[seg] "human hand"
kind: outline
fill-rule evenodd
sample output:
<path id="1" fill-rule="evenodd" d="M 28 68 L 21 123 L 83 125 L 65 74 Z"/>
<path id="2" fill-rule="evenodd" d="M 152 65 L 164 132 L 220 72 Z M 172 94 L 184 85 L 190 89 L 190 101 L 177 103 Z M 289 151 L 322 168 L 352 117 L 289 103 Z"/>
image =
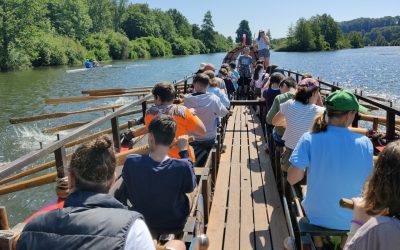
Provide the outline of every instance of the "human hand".
<path id="1" fill-rule="evenodd" d="M 368 215 L 365 210 L 365 202 L 363 199 L 363 198 L 358 197 L 356 198 L 352 198 L 353 204 L 354 202 L 353 215 L 353 219 L 360 222 L 365 223 L 372 217 Z"/>
<path id="2" fill-rule="evenodd" d="M 188 142 L 188 135 L 181 135 L 183 136 L 179 136 L 177 142 L 176 147 L 180 150 L 178 151 L 182 151 L 187 150 Z"/>

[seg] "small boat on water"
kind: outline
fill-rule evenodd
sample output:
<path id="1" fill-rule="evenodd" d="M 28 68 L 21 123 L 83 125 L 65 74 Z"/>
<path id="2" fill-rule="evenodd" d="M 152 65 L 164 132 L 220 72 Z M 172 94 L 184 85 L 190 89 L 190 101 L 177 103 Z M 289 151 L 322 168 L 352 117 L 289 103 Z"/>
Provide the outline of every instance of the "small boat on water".
<path id="1" fill-rule="evenodd" d="M 100 66 L 88 68 L 83 68 L 68 70 L 66 70 L 66 73 L 75 73 L 87 71 L 91 70 L 95 70 L 101 68 L 109 68 L 114 66 L 112 65 L 103 65 L 105 66 Z"/>
<path id="2" fill-rule="evenodd" d="M 306 223 L 301 219 L 306 217 L 301 206 L 302 196 L 291 187 L 285 194 L 280 188 L 281 177 L 278 173 L 279 162 L 270 162 L 269 157 L 263 149 L 266 142 L 264 103 L 257 100 L 231 100 L 232 114 L 222 120 L 218 136 L 218 142 L 213 148 L 204 166 L 195 170 L 198 181 L 198 187 L 192 195 L 192 206 L 184 231 L 183 241 L 189 246 L 196 239 L 205 238 L 204 233 L 209 239 L 209 249 L 255 249 L 301 249 L 303 245 L 312 244 L 312 235 L 344 235 L 345 232 L 318 228 Z M 0 195 L 55 182 L 57 177 L 64 177 L 67 156 L 64 149 L 92 139 L 104 134 L 111 134 L 118 153 L 116 155 L 119 165 L 122 165 L 126 155 L 133 153 L 143 154 L 147 152 L 146 146 L 129 148 L 121 145 L 121 137 L 120 130 L 140 125 L 142 119 L 133 119 L 126 125 L 119 125 L 118 118 L 133 107 L 142 107 L 131 112 L 131 115 L 145 114 L 152 97 L 148 94 L 134 102 L 115 108 L 114 112 L 103 116 L 75 130 L 68 136 L 39 150 L 0 167 Z M 370 116 L 360 116 L 357 121 L 362 120 L 370 122 L 376 133 L 369 135 L 378 153 L 387 142 L 398 139 L 400 122 L 395 118 L 400 115 L 399 111 L 374 98 L 357 95 L 360 100 L 386 113 L 386 117 Z M 9 185 L 3 181 L 16 172 L 54 152 L 56 161 L 22 171 L 29 171 L 35 168 L 41 170 L 56 166 L 56 172 Z M 190 89 L 191 76 L 175 82 L 176 89 L 184 94 Z M 0 242 L 14 242 L 18 234 L 17 230 L 0 233 Z M 236 60 L 244 48 L 238 47 L 227 54 L 223 62 L 228 63 Z M 63 199 L 59 198 L 38 212 L 43 212 L 63 207 Z M 320 80 L 320 84 L 325 87 L 324 91 L 330 92 L 340 89 L 339 85 Z M 87 135 L 92 130 L 105 122 L 111 122 L 111 129 Z M 281 68 L 286 76 L 290 76 L 299 81 L 303 74 L 287 69 Z M 142 127 L 134 127 L 134 137 L 141 139 L 147 133 Z M 113 95 L 115 90 L 119 94 L 127 89 L 108 89 L 106 90 L 91 90 Z M 255 63 L 258 59 L 257 52 L 253 48 L 251 54 Z M 67 73 L 86 71 L 90 69 L 74 69 Z M 260 115 L 255 114 L 254 106 L 259 106 Z M 360 133 L 367 134 L 368 129 L 359 129 Z M 148 92 L 148 88 L 143 87 L 143 91 Z M 384 125 L 385 131 L 378 129 Z M 138 89 L 129 89 L 130 92 Z"/>

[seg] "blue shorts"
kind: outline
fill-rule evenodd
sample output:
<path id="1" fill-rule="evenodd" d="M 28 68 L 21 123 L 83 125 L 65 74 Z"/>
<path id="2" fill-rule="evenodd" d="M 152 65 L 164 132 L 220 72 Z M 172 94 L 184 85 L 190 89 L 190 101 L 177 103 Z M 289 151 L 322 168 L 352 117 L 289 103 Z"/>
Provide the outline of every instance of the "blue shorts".
<path id="1" fill-rule="evenodd" d="M 270 57 L 270 53 L 269 49 L 261 49 L 263 50 L 258 50 L 258 56 L 261 57 L 265 57 L 269 58 Z"/>

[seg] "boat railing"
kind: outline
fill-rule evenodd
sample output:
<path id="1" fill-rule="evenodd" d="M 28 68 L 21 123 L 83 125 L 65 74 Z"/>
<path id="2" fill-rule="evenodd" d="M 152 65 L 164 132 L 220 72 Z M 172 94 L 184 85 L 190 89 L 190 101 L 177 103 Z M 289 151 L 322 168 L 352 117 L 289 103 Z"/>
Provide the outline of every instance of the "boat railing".
<path id="1" fill-rule="evenodd" d="M 363 91 L 359 91 L 356 89 L 354 93 L 358 100 L 362 101 L 367 104 L 368 108 L 372 108 L 376 110 L 380 109 L 386 112 L 386 117 L 376 117 L 367 115 L 363 115 L 359 116 L 354 120 L 353 127 L 358 127 L 359 121 L 362 120 L 370 121 L 374 123 L 374 129 L 379 125 L 383 125 L 387 128 L 385 129 L 386 135 L 386 139 L 388 142 L 392 141 L 396 139 L 396 130 L 399 131 L 400 127 L 395 125 L 400 125 L 400 121 L 395 118 L 400 115 L 400 110 L 393 107 L 393 102 L 389 100 L 372 96 L 367 96 L 363 94 Z M 332 92 L 334 91 L 343 89 L 338 82 L 334 83 L 322 80 L 318 77 L 317 79 L 322 86 L 328 87 L 327 91 L 328 90 Z M 298 83 L 305 74 L 299 72 L 284 68 L 283 70 L 290 76 L 295 78 Z"/>
<path id="2" fill-rule="evenodd" d="M 67 161 L 66 148 L 77 145 L 88 139 L 93 139 L 101 135 L 96 133 L 88 136 L 85 140 L 77 139 L 93 130 L 101 126 L 107 122 L 111 123 L 111 129 L 105 130 L 103 134 L 112 134 L 113 141 L 116 152 L 120 152 L 121 146 L 120 127 L 126 128 L 134 125 L 138 125 L 144 118 L 148 104 L 152 102 L 152 94 L 147 94 L 139 99 L 115 109 L 111 112 L 88 123 L 74 130 L 64 138 L 60 138 L 57 134 L 57 140 L 47 145 L 42 146 L 40 150 L 35 150 L 11 162 L 5 164 L 0 167 L 0 181 L 40 160 L 45 158 L 54 153 L 54 162 L 57 169 L 57 177 L 62 178 L 66 176 L 67 170 Z M 120 116 L 126 114 L 128 110 L 137 106 L 141 106 L 141 112 L 143 117 L 140 119 L 128 122 L 128 125 L 124 126 L 119 126 L 119 120 Z M 175 81 L 173 82 L 176 89 L 182 89 L 186 92 L 190 83 L 188 81 L 192 79 L 194 75 L 190 75 L 181 80 Z M 53 180 L 48 180 L 45 184 L 55 181 Z M 135 114 L 139 112 L 131 112 Z M 27 186 L 31 187 L 28 183 Z"/>

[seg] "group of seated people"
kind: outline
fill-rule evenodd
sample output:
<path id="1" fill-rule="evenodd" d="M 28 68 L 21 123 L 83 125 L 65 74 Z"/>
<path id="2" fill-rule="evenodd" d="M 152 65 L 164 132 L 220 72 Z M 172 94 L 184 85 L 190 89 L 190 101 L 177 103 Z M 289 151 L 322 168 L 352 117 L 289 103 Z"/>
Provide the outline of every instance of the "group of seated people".
<path id="1" fill-rule="evenodd" d="M 202 151 L 208 153 L 215 143 L 219 123 L 221 118 L 227 115 L 230 104 L 223 79 L 215 77 L 213 64 L 205 64 L 193 80 L 193 92 L 185 96 L 183 104 L 173 104 L 176 96 L 175 87 L 172 83 L 163 82 L 155 85 L 151 90 L 156 104 L 147 110 L 144 120 L 148 130 L 149 155 L 129 155 L 125 162 L 120 177 L 116 176 L 116 160 L 111 141 L 107 136 L 78 147 L 72 156 L 69 167 L 69 195 L 65 201 L 64 208 L 40 214 L 32 219 L 25 227 L 19 238 L 17 249 L 137 249 L 154 249 L 162 244 L 163 249 L 179 250 L 187 248 L 181 240 L 185 224 L 190 211 L 192 201 L 189 194 L 195 190 L 197 182 L 193 166 Z M 120 186 L 113 193 L 109 190 L 119 178 Z M 189 145 L 189 136 L 194 136 L 194 141 Z"/>
<path id="2" fill-rule="evenodd" d="M 341 249 L 394 249 L 399 247 L 400 239 L 394 235 L 400 235 L 400 190 L 398 186 L 400 179 L 400 143 L 396 142 L 388 145 L 379 156 L 379 160 L 374 168 L 373 158 L 374 148 L 370 139 L 363 135 L 352 132 L 350 128 L 358 112 L 369 112 L 366 108 L 360 105 L 356 97 L 350 92 L 346 90 L 337 90 L 326 97 L 323 105 L 321 96 L 319 82 L 307 74 L 303 78 L 298 84 L 292 77 L 286 77 L 278 71 L 270 75 L 261 90 L 261 99 L 265 100 L 267 108 L 266 121 L 270 140 L 268 144 L 277 146 L 281 153 L 280 161 L 282 174 L 289 184 L 306 183 L 307 187 L 302 205 L 310 224 L 330 229 L 350 231 L 349 237 L 342 237 Z M 354 216 L 350 210 L 339 207 L 339 200 L 344 197 L 358 197 L 363 195 L 364 199 L 354 198 L 355 203 Z M 320 237 L 315 237 L 315 244 L 318 249 L 323 249 L 323 244 Z M 256 70 L 262 70 L 262 66 L 256 66 Z"/>
<path id="3" fill-rule="evenodd" d="M 69 168 L 69 184 L 70 194 L 65 201 L 64 208 L 40 214 L 32 219 L 24 228 L 17 245 L 18 249 L 155 249 L 157 245 L 164 244 L 164 249 L 186 249 L 181 239 L 191 204 L 190 194 L 197 187 L 194 166 L 203 166 L 199 160 L 210 151 L 215 142 L 220 119 L 228 114 L 231 99 L 238 90 L 240 77 L 236 71 L 236 63 L 222 65 L 216 77 L 213 64 L 202 64 L 193 81 L 193 91 L 185 96 L 183 104 L 174 104 L 175 88 L 173 84 L 164 82 L 156 84 L 152 91 L 156 103 L 146 111 L 145 124 L 148 128 L 148 142 L 150 150 L 149 155 L 131 155 L 127 157 L 120 178 L 116 175 L 116 161 L 111 140 L 106 137 L 81 145 L 72 156 Z M 303 201 L 303 206 L 310 224 L 327 228 L 350 231 L 347 238 L 343 238 L 341 248 L 348 249 L 396 249 L 400 243 L 400 203 L 400 142 L 391 143 L 382 151 L 374 168 L 373 163 L 373 145 L 366 136 L 354 133 L 349 129 L 357 113 L 367 111 L 350 91 L 339 90 L 326 97 L 323 105 L 318 81 L 307 75 L 299 83 L 279 71 L 266 73 L 261 66 L 256 66 L 257 77 L 249 81 L 257 96 L 265 100 L 267 111 L 267 132 L 271 134 L 272 143 L 282 149 L 281 168 L 289 184 L 294 185 L 306 179 L 307 191 Z M 340 198 L 363 197 L 354 199 L 354 213 L 338 206 Z M 121 184 L 114 194 L 109 194 L 110 189 L 118 178 Z M 323 249 L 322 241 L 316 237 L 315 242 L 318 248 Z M 187 136 L 194 136 L 194 141 L 189 144 Z"/>

